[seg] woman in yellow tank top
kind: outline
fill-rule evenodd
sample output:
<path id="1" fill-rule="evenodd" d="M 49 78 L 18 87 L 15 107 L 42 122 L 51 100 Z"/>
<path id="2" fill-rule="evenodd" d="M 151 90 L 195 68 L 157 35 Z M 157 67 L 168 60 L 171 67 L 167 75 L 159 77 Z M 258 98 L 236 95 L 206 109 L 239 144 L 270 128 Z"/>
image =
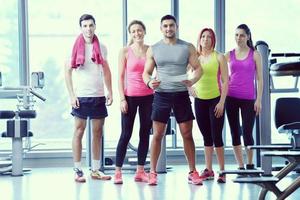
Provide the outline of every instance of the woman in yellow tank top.
<path id="1" fill-rule="evenodd" d="M 228 70 L 227 63 L 223 54 L 219 53 L 214 50 L 215 46 L 215 34 L 213 30 L 208 28 L 205 28 L 200 32 L 198 40 L 197 49 L 199 57 L 199 61 L 203 69 L 203 74 L 200 80 L 189 90 L 193 97 L 195 97 L 194 106 L 197 123 L 204 140 L 206 170 L 205 168 L 200 176 L 204 180 L 214 179 L 214 172 L 212 168 L 212 162 L 213 152 L 215 148 L 220 170 L 224 170 L 224 152 L 222 136 L 222 132 L 224 121 L 224 105 L 228 87 Z M 217 180 L 219 183 L 226 183 L 225 175 L 219 176 Z"/>

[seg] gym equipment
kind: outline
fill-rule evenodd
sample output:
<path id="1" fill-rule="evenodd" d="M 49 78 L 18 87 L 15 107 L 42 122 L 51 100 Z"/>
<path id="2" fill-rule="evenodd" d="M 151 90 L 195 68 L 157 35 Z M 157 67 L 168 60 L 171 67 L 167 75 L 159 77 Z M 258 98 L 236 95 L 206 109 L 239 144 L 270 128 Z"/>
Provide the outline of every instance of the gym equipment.
<path id="1" fill-rule="evenodd" d="M 284 133 L 288 134 L 289 138 L 291 139 L 291 143 L 292 149 L 296 150 L 300 150 L 300 102 L 300 98 L 294 98 L 291 97 L 287 98 L 281 98 L 277 99 L 276 103 L 275 114 L 275 121 L 276 129 L 277 127 L 279 133 Z"/>
<path id="2" fill-rule="evenodd" d="M 239 170 L 224 170 L 219 172 L 220 175 L 227 174 L 233 174 L 244 175 L 255 176 L 259 176 L 263 174 L 265 172 L 262 170 L 255 170 L 257 169 L 249 170 L 243 170 L 237 169 Z"/>
<path id="3" fill-rule="evenodd" d="M 2 137 L 12 138 L 12 161 L 8 160 L 0 161 L 0 174 L 6 174 L 11 172 L 12 176 L 22 176 L 23 174 L 23 138 L 27 138 L 27 140 L 34 135 L 29 130 L 29 119 L 36 118 L 36 113 L 33 109 L 35 101 L 33 97 L 36 97 L 43 101 L 47 100 L 40 95 L 33 91 L 33 88 L 42 88 L 44 84 L 32 81 L 34 87 L 29 86 L 9 87 L 0 87 L 0 98 L 11 99 L 17 99 L 19 103 L 16 111 L 5 110 L 0 111 L 0 119 L 8 119 L 7 121 L 6 132 L 2 133 Z M 36 80 L 43 80 L 43 73 L 40 72 Z M 29 150 L 33 147 L 28 147 Z M 28 169 L 24 171 L 29 171 Z"/>
<path id="4" fill-rule="evenodd" d="M 278 63 L 277 60 L 278 57 L 286 57 L 284 58 L 291 57 L 300 57 L 300 53 L 273 53 L 271 54 L 270 65 L 270 79 L 271 89 L 270 87 L 271 92 L 276 93 L 298 92 L 299 92 L 298 85 L 298 78 L 300 75 L 300 61 L 296 61 L 282 62 Z M 295 78 L 294 87 L 290 88 L 275 88 L 273 80 L 273 77 L 279 77 L 282 76 L 291 76 Z"/>
<path id="5" fill-rule="evenodd" d="M 270 151 L 262 152 L 262 155 L 266 157 L 274 157 L 276 156 L 286 158 L 289 162 L 290 163 L 283 168 L 282 168 L 276 176 L 270 177 L 252 177 L 238 178 L 233 180 L 234 182 L 239 183 L 249 183 L 256 184 L 262 187 L 262 188 L 259 194 L 259 200 L 264 200 L 268 191 L 272 192 L 276 195 L 277 199 L 278 200 L 282 200 L 286 198 L 296 190 L 300 187 L 300 176 L 295 179 L 290 185 L 283 190 L 281 191 L 276 185 L 277 183 L 285 177 L 292 171 L 300 164 L 300 152 L 299 150 L 297 151 Z"/>
<path id="6" fill-rule="evenodd" d="M 44 73 L 42 72 L 32 72 L 31 77 L 31 85 L 29 86 L 9 87 L 2 86 L 1 77 L 1 71 L 0 73 L 0 87 L 1 85 L 0 89 L 0 99 L 18 99 L 19 103 L 21 103 L 21 105 L 17 105 L 18 108 L 23 106 L 23 109 L 29 109 L 29 107 L 33 107 L 34 99 L 33 101 L 33 96 L 35 96 L 41 100 L 44 101 L 47 100 L 33 90 L 38 88 L 41 89 L 44 87 L 45 82 L 44 77 Z"/>
<path id="7" fill-rule="evenodd" d="M 277 62 L 276 58 L 281 57 L 300 57 L 300 53 L 272 53 L 271 56 L 272 58 L 269 60 L 270 51 L 267 44 L 263 41 L 258 41 L 255 46 L 262 56 L 263 72 L 264 77 L 263 81 L 264 89 L 263 87 L 262 106 L 262 111 L 258 119 L 256 131 L 256 142 L 257 146 L 249 147 L 257 150 L 256 152 L 257 162 L 257 166 L 261 166 L 265 173 L 264 175 L 271 175 L 272 167 L 271 159 L 268 157 L 260 157 L 260 150 L 267 150 L 273 149 L 274 145 L 271 145 L 271 127 L 270 123 L 271 119 L 270 97 L 270 93 L 275 92 L 297 92 L 298 90 L 297 86 L 298 82 L 298 77 L 300 74 L 300 61 L 286 62 Z M 295 84 L 293 88 L 274 89 L 273 76 L 294 76 L 296 79 Z M 276 145 L 277 149 L 286 150 L 291 148 L 291 144 L 281 144 L 280 146 Z"/>
<path id="8" fill-rule="evenodd" d="M 261 145 L 270 145 L 271 143 L 271 106 L 270 93 L 269 89 L 270 87 L 270 83 L 269 78 L 270 80 L 269 71 L 269 59 L 268 61 L 270 51 L 267 43 L 263 41 L 258 41 L 255 46 L 257 50 L 261 55 L 262 59 L 263 82 L 263 91 L 261 103 L 262 103 L 262 109 L 260 114 L 258 118 L 258 120 L 256 120 L 256 144 Z M 258 150 L 256 155 L 257 159 L 256 157 L 257 166 L 261 166 L 261 167 L 264 171 L 265 176 L 266 175 L 271 175 L 272 169 L 272 162 L 270 158 L 260 156 L 260 151 Z"/>
<path id="9" fill-rule="evenodd" d="M 32 72 L 31 77 L 31 87 L 35 88 L 39 88 L 41 89 L 43 88 L 45 84 L 44 73 L 42 72 Z"/>
<path id="10" fill-rule="evenodd" d="M 264 85 L 270 83 L 270 87 L 266 88 L 269 93 L 274 92 L 272 93 L 286 92 L 284 93 L 291 92 L 298 92 L 299 90 L 297 86 L 298 84 L 298 76 L 300 76 L 300 61 L 293 61 L 277 62 L 277 58 L 281 57 L 288 58 L 300 57 L 300 53 L 272 53 L 271 56 L 272 57 L 269 61 L 269 72 L 270 76 L 264 76 Z M 293 88 L 277 88 L 275 89 L 273 81 L 273 77 L 278 77 L 280 76 L 291 76 L 295 77 L 295 83 Z M 255 146 L 249 147 L 253 149 L 257 149 L 257 157 L 260 157 L 260 150 L 274 150 L 274 145 L 271 145 L 271 135 L 269 135 L 269 132 L 261 131 L 260 137 L 266 139 L 267 143 L 258 141 L 257 144 L 259 146 Z M 261 157 L 262 161 L 262 166 L 266 173 L 270 172 L 271 168 L 271 163 L 269 162 L 270 158 Z M 279 145 L 276 145 L 276 150 L 287 150 L 293 147 L 294 144 L 283 144 Z M 295 140 L 295 142 L 299 142 L 299 134 L 292 134 L 292 140 Z M 265 104 L 265 100 L 262 104 L 264 110 L 264 107 L 270 107 L 270 103 Z M 263 110 L 260 117 L 263 118 L 266 114 Z M 288 115 L 295 112 L 295 109 L 291 108 L 291 112 Z M 269 126 L 267 120 L 265 120 L 266 124 L 263 126 Z M 264 74 L 268 74 L 268 73 L 264 68 Z M 265 55 L 261 52 L 264 61 Z M 277 129 L 279 127 L 276 125 Z M 268 161 L 266 164 L 266 160 Z M 296 145 L 299 146 L 299 144 Z M 265 92 L 265 87 L 264 90 Z M 264 95 L 263 98 L 264 100 Z"/>
<path id="11" fill-rule="evenodd" d="M 20 111 L 0 111 L 0 119 L 9 119 L 11 120 L 7 120 L 7 131 L 2 133 L 1 137 L 8 138 L 12 138 L 12 171 L 11 175 L 14 176 L 22 176 L 23 174 L 23 147 L 22 142 L 23 144 L 22 138 L 27 137 L 32 137 L 33 133 L 28 130 L 28 120 L 26 119 L 31 119 L 36 117 L 36 112 L 33 110 L 24 110 Z"/>
<path id="12" fill-rule="evenodd" d="M 278 131 L 278 133 L 282 133 L 287 134 L 291 141 L 290 144 L 283 144 L 277 145 L 279 144 L 265 145 L 256 145 L 250 146 L 248 147 L 252 149 L 275 150 L 290 150 L 292 149 L 296 150 L 300 150 L 300 113 L 300 98 L 292 97 L 284 97 L 282 98 L 278 98 L 276 102 L 275 111 L 275 125 Z"/>

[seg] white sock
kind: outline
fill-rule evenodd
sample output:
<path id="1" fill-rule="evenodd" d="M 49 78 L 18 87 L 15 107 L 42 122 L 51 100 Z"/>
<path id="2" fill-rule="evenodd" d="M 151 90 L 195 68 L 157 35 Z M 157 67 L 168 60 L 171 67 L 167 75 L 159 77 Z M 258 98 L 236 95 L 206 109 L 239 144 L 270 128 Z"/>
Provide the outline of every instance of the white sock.
<path id="1" fill-rule="evenodd" d="M 95 171 L 100 169 L 100 160 L 92 160 L 92 170 Z"/>
<path id="2" fill-rule="evenodd" d="M 76 168 L 80 170 L 82 170 L 81 163 L 82 162 L 74 162 L 74 168 Z"/>

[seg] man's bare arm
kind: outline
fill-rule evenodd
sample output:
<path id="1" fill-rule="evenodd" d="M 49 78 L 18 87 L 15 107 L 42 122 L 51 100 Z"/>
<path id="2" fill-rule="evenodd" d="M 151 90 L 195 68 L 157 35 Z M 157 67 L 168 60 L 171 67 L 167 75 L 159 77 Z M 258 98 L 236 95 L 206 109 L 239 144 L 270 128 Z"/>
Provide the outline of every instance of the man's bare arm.
<path id="1" fill-rule="evenodd" d="M 144 82 L 149 88 L 154 89 L 158 87 L 160 83 L 160 81 L 155 79 L 151 79 L 152 74 L 155 67 L 155 62 L 153 56 L 152 48 L 150 47 L 149 47 L 146 54 L 146 61 L 143 74 L 143 80 Z"/>
<path id="2" fill-rule="evenodd" d="M 64 68 L 65 74 L 64 72 L 65 77 L 65 81 L 67 89 L 69 94 L 71 106 L 74 108 L 79 108 L 79 102 L 77 97 L 74 91 L 73 85 L 72 74 L 73 68 L 71 68 L 70 63 L 71 62 L 66 62 Z"/>
<path id="3" fill-rule="evenodd" d="M 198 55 L 196 50 L 194 46 L 191 44 L 189 47 L 189 64 L 188 62 L 191 72 L 192 70 L 192 76 L 193 78 L 189 80 L 189 82 L 188 86 L 191 86 L 199 80 L 202 75 L 202 68 L 198 59 Z"/>
<path id="4" fill-rule="evenodd" d="M 106 105 L 108 105 L 108 106 L 112 104 L 113 100 L 112 84 L 111 79 L 111 73 L 109 65 L 107 61 L 105 60 L 102 65 L 103 69 L 103 74 L 105 85 L 107 89 L 108 93 L 107 97 L 107 101 Z"/>

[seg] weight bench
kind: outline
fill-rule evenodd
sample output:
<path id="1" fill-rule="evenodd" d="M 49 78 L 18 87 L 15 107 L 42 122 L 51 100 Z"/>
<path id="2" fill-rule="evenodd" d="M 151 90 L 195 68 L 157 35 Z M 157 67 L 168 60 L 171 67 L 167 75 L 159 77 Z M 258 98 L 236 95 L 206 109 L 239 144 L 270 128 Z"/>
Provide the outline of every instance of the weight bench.
<path id="1" fill-rule="evenodd" d="M 290 139 L 290 144 L 282 144 L 260 145 L 256 145 L 250 146 L 247 148 L 253 149 L 266 151 L 265 150 L 271 151 L 272 150 L 279 151 L 296 150 L 300 150 L 300 98 L 289 97 L 285 98 L 278 98 L 276 102 L 275 111 L 275 125 L 279 133 L 283 134 L 287 134 Z M 272 169 L 278 169 L 278 167 L 274 168 Z"/>
<path id="2" fill-rule="evenodd" d="M 257 145 L 249 146 L 248 148 L 252 149 L 271 150 L 281 150 L 300 149 L 300 114 L 300 98 L 288 97 L 286 98 L 278 98 L 276 102 L 275 111 L 275 125 L 279 133 L 288 134 L 291 139 L 291 143 L 289 144 L 283 144 L 263 145 Z"/>
<path id="3" fill-rule="evenodd" d="M 12 176 L 22 176 L 23 174 L 23 143 L 22 139 L 25 137 L 32 137 L 33 133 L 32 132 L 28 130 L 28 121 L 27 119 L 35 118 L 36 114 L 35 110 L 8 111 L 4 111 L 0 111 L 0 119 L 7 119 L 6 126 L 6 131 L 1 134 L 2 137 L 7 138 L 12 138 Z M 29 170 L 24 170 L 27 171 Z"/>
<path id="4" fill-rule="evenodd" d="M 267 151 L 262 153 L 263 156 L 274 157 L 281 157 L 285 158 L 290 162 L 286 166 L 279 171 L 275 176 L 271 177 L 246 177 L 234 179 L 233 181 L 237 183 L 250 183 L 258 185 L 262 187 L 262 189 L 259 195 L 259 200 L 261 200 L 265 199 L 267 192 L 269 191 L 273 192 L 276 196 L 277 200 L 281 200 L 286 198 L 287 197 L 300 187 L 300 176 L 295 179 L 291 184 L 282 191 L 276 186 L 277 183 L 285 177 L 292 171 L 300 164 L 300 151 Z"/>
<path id="5" fill-rule="evenodd" d="M 258 145 L 248 146 L 248 148 L 253 149 L 266 151 L 265 150 L 271 151 L 272 150 L 279 151 L 296 150 L 300 150 L 300 114 L 300 98 L 289 97 L 287 98 L 278 98 L 276 102 L 275 111 L 275 125 L 279 133 L 287 134 L 288 136 L 291 140 L 290 144 L 280 144 L 262 145 Z M 280 170 L 280 167 L 275 167 L 277 168 L 272 168 L 275 170 L 279 168 Z"/>

